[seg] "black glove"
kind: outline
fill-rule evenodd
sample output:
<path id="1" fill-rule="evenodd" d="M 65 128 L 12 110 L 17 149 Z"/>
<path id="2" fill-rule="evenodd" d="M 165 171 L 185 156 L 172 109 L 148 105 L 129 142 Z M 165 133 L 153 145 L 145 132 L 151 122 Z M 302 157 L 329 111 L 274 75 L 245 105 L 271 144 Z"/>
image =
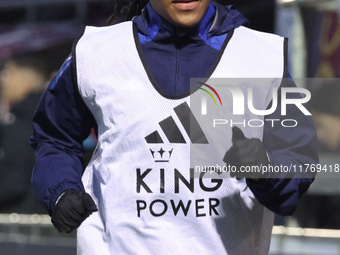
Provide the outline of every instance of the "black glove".
<path id="1" fill-rule="evenodd" d="M 57 203 L 51 219 L 52 223 L 59 232 L 64 232 L 69 233 L 80 226 L 83 221 L 93 212 L 98 211 L 97 207 L 95 203 L 89 194 L 83 191 L 79 191 L 70 189 L 66 190 Z"/>
<path id="2" fill-rule="evenodd" d="M 241 166 L 268 166 L 269 162 L 263 143 L 259 139 L 255 138 L 247 139 L 240 128 L 236 127 L 232 127 L 232 139 L 233 145 L 227 152 L 224 157 L 223 161 L 231 166 L 235 166 L 237 171 L 235 172 L 231 171 L 230 174 L 231 177 L 236 177 L 237 179 L 244 178 L 251 178 L 256 179 L 261 178 L 265 178 L 262 171 L 258 173 L 254 172 L 241 172 Z M 262 168 L 257 168 L 260 170 Z"/>

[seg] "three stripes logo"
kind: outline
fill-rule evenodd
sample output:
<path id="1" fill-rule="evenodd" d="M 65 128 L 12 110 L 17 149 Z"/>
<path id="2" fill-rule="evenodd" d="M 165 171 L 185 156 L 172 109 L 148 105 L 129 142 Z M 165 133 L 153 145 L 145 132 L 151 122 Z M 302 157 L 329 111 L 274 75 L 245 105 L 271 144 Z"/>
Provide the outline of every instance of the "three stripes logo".
<path id="1" fill-rule="evenodd" d="M 174 112 L 175 112 L 189 138 L 191 143 L 196 144 L 208 144 L 208 141 L 204 133 L 197 120 L 194 116 L 190 108 L 186 102 L 174 107 Z M 162 148 L 165 147 L 164 141 L 157 130 L 150 134 L 145 137 L 146 142 L 151 145 L 152 144 L 159 144 L 159 150 L 150 149 L 151 154 L 155 162 L 169 162 L 173 152 L 173 147 L 165 150 Z M 160 127 L 168 140 L 170 144 L 185 144 L 187 143 L 184 137 L 172 116 L 170 116 L 165 119 L 159 122 Z"/>

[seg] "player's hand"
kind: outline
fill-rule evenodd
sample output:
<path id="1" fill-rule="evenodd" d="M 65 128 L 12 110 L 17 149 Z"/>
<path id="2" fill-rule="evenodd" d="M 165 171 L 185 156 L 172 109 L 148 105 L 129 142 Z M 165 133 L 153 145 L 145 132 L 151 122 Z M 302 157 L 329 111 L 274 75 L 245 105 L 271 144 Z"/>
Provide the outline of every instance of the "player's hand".
<path id="1" fill-rule="evenodd" d="M 243 178 L 254 178 L 252 179 L 265 178 L 260 171 L 260 173 L 250 172 L 241 172 L 241 166 L 255 166 L 268 165 L 269 161 L 263 144 L 259 139 L 255 138 L 246 138 L 241 129 L 237 127 L 232 127 L 232 141 L 233 145 L 227 152 L 224 157 L 223 161 L 229 165 L 236 166 L 237 172 L 230 172 L 230 177 Z"/>
<path id="2" fill-rule="evenodd" d="M 83 191 L 79 191 L 71 189 L 64 191 L 57 203 L 51 219 L 52 223 L 59 232 L 69 233 L 80 226 L 83 221 L 93 212 L 98 211 L 97 207 L 91 196 Z"/>

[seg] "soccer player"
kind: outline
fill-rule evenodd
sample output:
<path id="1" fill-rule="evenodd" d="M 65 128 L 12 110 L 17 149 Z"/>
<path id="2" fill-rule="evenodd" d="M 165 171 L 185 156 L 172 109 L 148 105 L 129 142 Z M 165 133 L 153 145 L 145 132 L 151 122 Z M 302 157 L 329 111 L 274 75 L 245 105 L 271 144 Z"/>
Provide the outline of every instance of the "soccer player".
<path id="1" fill-rule="evenodd" d="M 274 120 L 295 119 L 299 122 L 295 128 L 288 128 L 266 121 L 263 127 L 255 130 L 241 126 L 237 129 L 224 128 L 225 139 L 214 140 L 210 131 L 198 129 L 198 137 L 191 134 L 187 119 L 191 114 L 190 107 L 190 78 L 196 77 L 217 78 L 269 78 L 271 86 L 256 91 L 257 99 L 264 103 L 262 111 L 271 106 L 271 89 L 280 87 L 280 82 L 286 75 L 286 41 L 281 37 L 251 30 L 244 27 L 246 19 L 231 6 L 225 6 L 209 0 L 151 0 L 147 1 L 134 1 L 124 9 L 128 20 L 135 16 L 133 20 L 106 27 L 87 27 L 75 46 L 74 50 L 46 91 L 35 113 L 34 122 L 35 131 L 31 142 L 36 151 L 36 162 L 32 180 L 35 197 L 44 204 L 52 218 L 53 225 L 61 232 L 69 232 L 77 228 L 78 254 L 227 254 L 231 255 L 268 254 L 274 214 L 288 215 L 293 213 L 302 194 L 306 192 L 314 178 L 245 178 L 239 175 L 235 178 L 204 178 L 203 174 L 196 178 L 190 165 L 190 145 L 198 143 L 201 149 L 219 158 L 217 164 L 242 165 L 295 165 L 316 163 L 318 159 L 315 143 L 315 130 L 311 119 L 291 104 L 287 105 L 286 116 L 281 116 L 280 105 L 267 117 Z M 84 171 L 82 142 L 89 134 L 92 127 L 96 128 L 98 135 L 98 145 L 90 162 Z M 213 148 L 222 146 L 224 154 L 210 152 Z M 291 82 L 284 86 L 293 86 Z"/>

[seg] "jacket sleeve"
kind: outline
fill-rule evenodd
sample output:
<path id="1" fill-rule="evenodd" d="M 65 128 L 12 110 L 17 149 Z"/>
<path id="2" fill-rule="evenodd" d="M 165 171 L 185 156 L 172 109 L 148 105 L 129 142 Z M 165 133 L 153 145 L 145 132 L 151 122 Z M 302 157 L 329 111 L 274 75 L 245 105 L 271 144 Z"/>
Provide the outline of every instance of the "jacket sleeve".
<path id="1" fill-rule="evenodd" d="M 34 196 L 36 200 L 44 205 L 50 214 L 53 212 L 56 200 L 65 190 L 69 189 L 84 190 L 81 180 L 84 168 L 84 152 L 82 143 L 89 135 L 92 127 L 97 126 L 92 115 L 82 100 L 75 83 L 72 65 L 72 56 L 68 57 L 55 77 L 49 85 L 42 97 L 38 105 L 33 118 L 33 135 L 29 140 L 35 151 L 36 162 L 33 170 L 32 179 L 32 187 Z"/>
<path id="2" fill-rule="evenodd" d="M 286 111 L 286 115 L 281 114 L 281 101 L 279 98 L 278 106 L 274 113 L 266 117 L 264 129 L 264 137 L 263 141 L 269 157 L 271 166 L 287 166 L 291 172 L 288 173 L 280 172 L 279 179 L 277 174 L 270 173 L 266 179 L 262 179 L 255 181 L 247 178 L 247 183 L 259 202 L 274 212 L 281 215 L 289 215 L 293 214 L 297 206 L 299 198 L 305 193 L 315 178 L 315 173 L 294 173 L 293 169 L 299 170 L 300 166 L 304 167 L 304 164 L 318 164 L 318 153 L 315 127 L 310 116 L 304 114 L 294 104 L 287 104 Z M 296 87 L 294 81 L 290 78 L 286 78 L 280 87 Z M 281 121 L 294 119 L 298 124 L 294 127 L 284 127 Z M 293 98 L 301 98 L 301 95 L 296 93 L 288 93 L 286 97 Z M 293 121 L 288 125 L 295 125 Z M 269 121 L 274 119 L 275 122 Z"/>

